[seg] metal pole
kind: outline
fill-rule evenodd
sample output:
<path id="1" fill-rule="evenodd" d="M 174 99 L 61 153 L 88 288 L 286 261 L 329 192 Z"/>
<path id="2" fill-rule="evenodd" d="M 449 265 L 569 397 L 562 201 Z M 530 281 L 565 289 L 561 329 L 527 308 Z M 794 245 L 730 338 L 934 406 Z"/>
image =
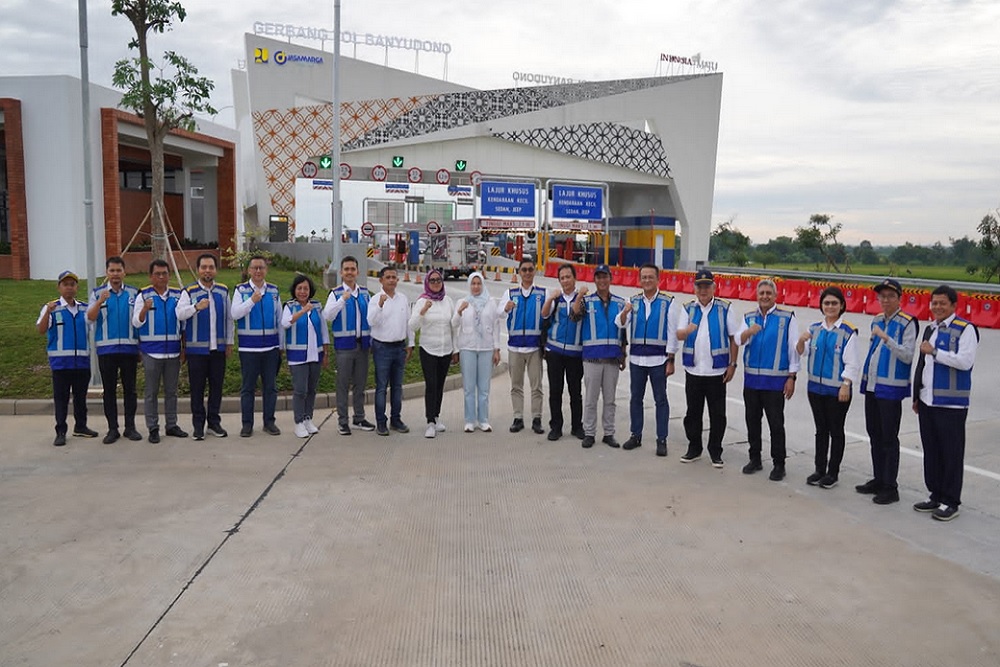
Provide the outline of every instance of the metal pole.
<path id="1" fill-rule="evenodd" d="M 340 93 L 339 78 L 341 33 L 340 12 L 341 0 L 334 0 L 334 31 L 335 35 L 333 60 L 332 123 L 332 195 L 331 210 L 332 220 L 332 261 L 324 277 L 327 287 L 331 289 L 339 283 L 339 269 L 342 252 L 342 243 L 341 239 L 343 231 L 340 172 L 341 151 Z"/>
<path id="2" fill-rule="evenodd" d="M 88 44 L 87 0 L 79 0 L 79 29 L 81 80 L 81 110 L 82 124 L 84 192 L 85 239 L 87 272 L 87 302 L 97 286 L 96 265 L 93 212 L 93 180 L 91 158 L 91 140 Z M 96 346 L 91 344 L 91 387 L 101 386 L 101 379 L 96 357 Z M 92 328 L 88 335 L 92 343 L 94 334 Z"/>

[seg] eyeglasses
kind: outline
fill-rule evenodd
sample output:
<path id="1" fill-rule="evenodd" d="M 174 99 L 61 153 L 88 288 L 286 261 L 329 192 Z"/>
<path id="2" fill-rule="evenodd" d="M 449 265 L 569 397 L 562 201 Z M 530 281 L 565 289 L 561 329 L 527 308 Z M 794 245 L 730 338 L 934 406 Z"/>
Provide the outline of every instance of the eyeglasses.
<path id="1" fill-rule="evenodd" d="M 429 285 L 430 284 L 439 284 L 443 282 L 443 280 L 439 278 L 433 278 L 428 280 Z"/>
<path id="2" fill-rule="evenodd" d="M 519 270 L 522 272 L 529 273 L 535 271 L 535 268 L 531 267 L 524 267 Z"/>
<path id="3" fill-rule="evenodd" d="M 832 300 L 827 300 L 822 302 L 823 307 L 824 306 L 838 306 L 838 308 L 841 304 L 840 302 L 835 300 L 831 301 Z"/>
<path id="4" fill-rule="evenodd" d="M 251 271 L 262 271 L 266 269 L 266 266 L 252 266 L 248 268 Z"/>

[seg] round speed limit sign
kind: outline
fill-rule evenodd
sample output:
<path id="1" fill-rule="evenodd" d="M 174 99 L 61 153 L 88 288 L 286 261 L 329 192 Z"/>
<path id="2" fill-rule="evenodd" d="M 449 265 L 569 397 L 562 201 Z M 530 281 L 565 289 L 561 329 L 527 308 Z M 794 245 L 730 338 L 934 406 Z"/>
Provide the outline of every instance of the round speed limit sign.
<path id="1" fill-rule="evenodd" d="M 414 183 L 420 183 L 422 180 L 422 170 L 417 167 L 413 167 L 408 170 L 407 175 L 409 182 Z"/>
<path id="2" fill-rule="evenodd" d="M 349 164 L 345 163 L 340 163 L 340 176 L 341 180 L 349 180 L 352 174 L 352 170 Z"/>
<path id="3" fill-rule="evenodd" d="M 438 184 L 442 185 L 446 185 L 450 182 L 451 178 L 450 172 L 446 169 L 439 169 L 436 173 L 436 180 Z"/>
<path id="4" fill-rule="evenodd" d="M 387 170 L 385 166 L 379 164 L 375 166 L 371 169 L 371 176 L 372 180 L 381 182 L 386 180 L 387 176 Z"/>
<path id="5" fill-rule="evenodd" d="M 306 161 L 302 166 L 301 171 L 303 177 L 311 179 L 315 177 L 318 173 L 318 167 L 315 162 L 310 161 Z"/>

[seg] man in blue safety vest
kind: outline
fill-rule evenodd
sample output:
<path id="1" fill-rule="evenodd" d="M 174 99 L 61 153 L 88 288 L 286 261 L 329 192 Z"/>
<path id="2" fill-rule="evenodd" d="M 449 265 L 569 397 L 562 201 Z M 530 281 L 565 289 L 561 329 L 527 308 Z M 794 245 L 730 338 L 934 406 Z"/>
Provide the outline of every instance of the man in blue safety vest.
<path id="1" fill-rule="evenodd" d="M 776 308 L 777 288 L 771 279 L 762 279 L 757 286 L 758 308 L 746 313 L 735 339 L 744 347 L 744 391 L 745 415 L 749 447 L 749 461 L 742 469 L 743 474 L 752 474 L 762 469 L 762 420 L 765 415 L 769 425 L 773 468 L 769 476 L 771 481 L 779 481 L 785 478 L 786 438 L 784 422 L 784 405 L 793 396 L 800 363 L 796 345 L 799 336 L 797 322 L 793 311 Z"/>
<path id="2" fill-rule="evenodd" d="M 54 446 L 66 445 L 67 421 L 70 396 L 72 391 L 75 424 L 73 431 L 74 437 L 95 438 L 99 433 L 87 427 L 87 389 L 91 376 L 85 303 L 77 301 L 78 279 L 72 271 L 63 271 L 58 278 L 59 299 L 53 300 L 42 306 L 36 325 L 37 332 L 47 335 L 47 353 L 51 370 L 56 424 Z"/>
<path id="3" fill-rule="evenodd" d="M 194 440 L 201 441 L 207 432 L 217 437 L 227 437 L 228 433 L 221 425 L 221 402 L 227 359 L 231 356 L 234 339 L 234 324 L 230 314 L 231 305 L 227 286 L 216 282 L 217 260 L 215 254 L 205 253 L 197 258 L 198 281 L 189 285 L 182 291 L 177 308 L 178 319 L 184 323 L 185 350 L 189 376 Z M 208 404 L 206 413 L 204 392 L 208 386 Z"/>
<path id="4" fill-rule="evenodd" d="M 897 482 L 900 451 L 899 433 L 903 399 L 911 395 L 911 373 L 919 326 L 915 318 L 901 310 L 900 303 L 902 291 L 899 281 L 887 278 L 873 288 L 883 312 L 871 322 L 871 335 L 868 353 L 862 369 L 861 391 L 864 396 L 866 427 L 870 440 L 873 478 L 855 488 L 858 493 L 873 494 L 873 503 L 883 505 L 899 502 Z"/>
<path id="5" fill-rule="evenodd" d="M 143 439 L 135 427 L 137 405 L 136 382 L 139 357 L 138 338 L 132 322 L 132 311 L 139 292 L 137 288 L 125 284 L 126 268 L 122 257 L 114 256 L 106 259 L 106 283 L 94 290 L 87 312 L 87 319 L 94 323 L 96 352 L 103 386 L 103 407 L 108 426 L 108 432 L 103 440 L 104 444 L 113 444 L 123 435 L 119 430 L 117 400 L 117 387 L 120 375 L 123 392 L 124 422 L 124 437 L 132 441 Z"/>
<path id="6" fill-rule="evenodd" d="M 680 459 L 683 464 L 699 460 L 702 454 L 703 412 L 707 402 L 710 424 L 708 442 L 708 451 L 713 467 L 723 468 L 723 439 L 727 425 L 726 410 L 726 385 L 731 381 L 736 369 L 739 349 L 733 337 L 740 325 L 734 309 L 728 301 L 715 298 L 714 274 L 705 268 L 696 273 L 694 281 L 696 299 L 685 304 L 678 317 L 677 338 L 681 346 L 682 362 L 685 372 L 685 389 L 687 408 L 684 424 L 688 445 L 687 451 Z"/>
<path id="7" fill-rule="evenodd" d="M 973 367 L 979 340 L 978 330 L 972 323 L 956 315 L 957 292 L 949 286 L 941 285 L 931 293 L 930 309 L 935 322 L 927 326 L 919 350 L 919 358 L 914 377 L 914 410 L 918 416 L 921 441 L 924 449 L 924 477 L 930 496 L 928 500 L 916 503 L 913 507 L 916 511 L 930 513 L 935 520 L 950 521 L 959 514 L 963 481 L 966 428 Z"/>
<path id="8" fill-rule="evenodd" d="M 145 377 L 144 404 L 145 421 L 149 432 L 148 441 L 155 444 L 160 442 L 158 411 L 158 395 L 161 380 L 163 385 L 166 429 L 165 434 L 174 437 L 185 438 L 189 435 L 177 426 L 177 392 L 182 351 L 182 338 L 180 324 L 176 314 L 176 309 L 182 290 L 169 286 L 169 267 L 166 261 L 159 259 L 151 261 L 149 272 L 151 285 L 141 290 L 133 309 L 132 322 L 137 330 Z"/>
<path id="9" fill-rule="evenodd" d="M 520 284 L 504 292 L 500 299 L 499 307 L 507 316 L 509 370 L 511 382 L 510 394 L 514 416 L 509 432 L 516 433 L 524 429 L 524 376 L 527 372 L 531 393 L 530 407 L 532 418 L 532 430 L 537 434 L 545 433 L 541 421 L 543 397 L 541 386 L 542 372 L 542 311 L 546 298 L 544 289 L 534 285 L 535 263 L 529 258 L 523 258 L 519 264 Z"/>

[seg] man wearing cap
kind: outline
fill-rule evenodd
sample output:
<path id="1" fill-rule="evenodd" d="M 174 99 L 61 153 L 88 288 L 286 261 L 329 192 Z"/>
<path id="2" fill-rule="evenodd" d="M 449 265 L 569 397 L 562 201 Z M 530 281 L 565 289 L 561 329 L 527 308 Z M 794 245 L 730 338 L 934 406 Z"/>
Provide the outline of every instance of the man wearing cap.
<path id="1" fill-rule="evenodd" d="M 629 331 L 630 349 L 630 437 L 623 446 L 626 451 L 640 447 L 644 422 L 644 399 L 647 382 L 651 386 L 655 405 L 656 437 L 656 456 L 667 457 L 667 441 L 669 418 L 669 408 L 666 385 L 667 378 L 674 373 L 674 357 L 677 347 L 676 331 L 677 317 L 675 302 L 672 296 L 659 291 L 659 267 L 648 262 L 640 267 L 639 276 L 642 291 L 628 300 L 615 321 L 617 327 Z"/>
<path id="2" fill-rule="evenodd" d="M 713 467 L 723 468 L 722 443 L 727 424 L 726 411 L 726 384 L 731 381 L 737 367 L 738 347 L 733 336 L 740 326 L 735 311 L 728 301 L 715 298 L 714 274 L 706 269 L 701 269 L 696 274 L 694 282 L 696 299 L 689 301 L 678 314 L 677 339 L 681 345 L 682 363 L 685 370 L 685 389 L 687 408 L 684 424 L 688 445 L 687 451 L 680 459 L 683 464 L 701 459 L 704 406 L 707 402 L 710 422 L 708 442 L 708 451 Z"/>
<path id="3" fill-rule="evenodd" d="M 76 300 L 78 277 L 72 271 L 63 271 L 58 278 L 58 287 L 60 298 L 43 305 L 36 323 L 36 330 L 41 334 L 47 334 L 47 353 L 51 371 L 56 424 L 54 446 L 66 445 L 67 421 L 70 393 L 73 393 L 74 423 L 73 436 L 89 438 L 97 437 L 98 433 L 87 427 L 87 390 L 91 375 L 88 342 L 86 304 Z"/>
<path id="4" fill-rule="evenodd" d="M 793 397 L 800 361 L 796 346 L 799 335 L 796 318 L 792 311 L 776 307 L 777 288 L 773 280 L 761 279 L 757 286 L 758 308 L 746 313 L 736 336 L 737 341 L 744 346 L 744 401 L 750 460 L 742 469 L 743 474 L 752 474 L 762 469 L 762 420 L 765 415 L 769 426 L 773 468 L 769 476 L 771 481 L 779 481 L 785 478 L 786 438 L 784 423 L 784 404 Z"/>
<path id="5" fill-rule="evenodd" d="M 870 440 L 873 478 L 855 488 L 858 493 L 873 494 L 873 502 L 882 505 L 899 502 L 897 483 L 900 450 L 899 431 L 902 413 L 902 400 L 911 395 L 911 371 L 919 327 L 916 319 L 901 310 L 900 299 L 902 292 L 899 282 L 891 278 L 887 278 L 873 288 L 876 293 L 883 313 L 871 322 L 871 335 L 868 353 L 863 366 L 861 390 L 864 395 L 866 427 Z"/>
<path id="6" fill-rule="evenodd" d="M 149 273 L 151 285 L 141 290 L 133 308 L 132 322 L 137 330 L 145 377 L 144 404 L 145 420 L 149 432 L 148 441 L 153 444 L 160 443 L 158 407 L 158 394 L 161 381 L 163 385 L 166 429 L 165 434 L 173 437 L 184 438 L 189 436 L 177 424 L 177 392 L 181 360 L 182 345 L 180 322 L 177 317 L 176 310 L 182 290 L 169 286 L 169 267 L 166 261 L 157 258 L 150 263 Z"/>
<path id="7" fill-rule="evenodd" d="M 103 407 L 108 426 L 108 432 L 103 440 L 104 444 L 113 444 L 123 435 L 119 430 L 117 402 L 117 387 L 120 374 L 123 393 L 124 421 L 124 437 L 135 442 L 143 439 L 135 427 L 137 404 L 136 384 L 139 353 L 137 334 L 131 320 L 132 310 L 138 295 L 138 289 L 124 283 L 126 272 L 124 260 L 117 256 L 106 259 L 106 283 L 94 290 L 86 316 L 95 325 L 95 344 L 103 388 Z"/>
<path id="8" fill-rule="evenodd" d="M 582 447 L 589 448 L 594 445 L 596 436 L 598 399 L 603 398 L 602 423 L 604 436 L 601 442 L 616 449 L 620 445 L 615 438 L 615 426 L 616 410 L 615 396 L 620 371 L 624 370 L 626 354 L 624 331 L 615 326 L 615 320 L 626 304 L 624 299 L 610 293 L 611 275 L 609 267 L 603 264 L 596 267 L 594 274 L 596 293 L 588 296 L 586 288 L 582 288 L 579 293 L 582 297 L 575 300 L 571 317 L 581 322 L 581 337 L 584 385 L 583 438 Z"/>

